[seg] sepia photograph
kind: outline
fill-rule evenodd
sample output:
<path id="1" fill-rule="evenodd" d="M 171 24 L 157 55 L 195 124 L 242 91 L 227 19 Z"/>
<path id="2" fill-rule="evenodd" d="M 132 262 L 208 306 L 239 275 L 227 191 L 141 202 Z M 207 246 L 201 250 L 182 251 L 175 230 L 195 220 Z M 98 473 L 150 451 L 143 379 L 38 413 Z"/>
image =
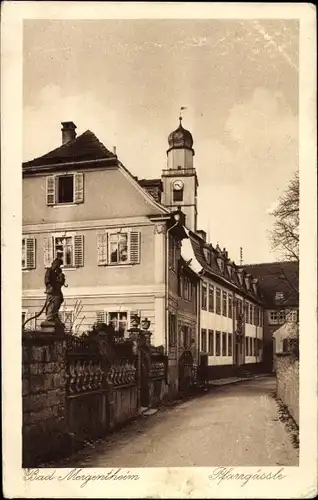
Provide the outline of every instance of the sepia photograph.
<path id="1" fill-rule="evenodd" d="M 309 336 L 309 328 L 300 328 L 300 257 L 307 259 L 300 240 L 300 193 L 303 176 L 300 158 L 300 18 L 269 16 L 184 18 L 172 16 L 123 17 L 28 16 L 21 21 L 22 54 L 21 183 L 20 271 L 21 280 L 20 309 L 20 346 L 21 463 L 25 484 L 43 483 L 55 479 L 77 485 L 82 494 L 96 479 L 122 482 L 132 491 L 146 468 L 209 468 L 205 478 L 212 486 L 236 480 L 238 489 L 250 480 L 248 473 L 250 466 L 261 496 L 263 482 L 280 483 L 290 467 L 300 467 L 300 450 L 305 444 L 300 438 L 300 364 L 307 365 L 301 354 L 301 334 Z M 181 498 L 197 498 L 187 480 Z M 207 499 L 220 495 L 216 490 L 204 493 Z M 147 498 L 169 498 L 163 491 Z"/>

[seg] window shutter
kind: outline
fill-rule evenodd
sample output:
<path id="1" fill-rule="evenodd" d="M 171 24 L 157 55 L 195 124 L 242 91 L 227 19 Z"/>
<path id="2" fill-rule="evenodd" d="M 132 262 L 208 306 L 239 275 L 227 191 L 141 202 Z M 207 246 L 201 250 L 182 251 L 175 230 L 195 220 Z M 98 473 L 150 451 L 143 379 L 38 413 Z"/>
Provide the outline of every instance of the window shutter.
<path id="1" fill-rule="evenodd" d="M 53 176 L 50 176 L 46 177 L 46 201 L 47 205 L 54 205 L 55 203 L 55 177 Z"/>
<path id="2" fill-rule="evenodd" d="M 27 237 L 25 240 L 26 248 L 26 268 L 29 269 L 33 269 L 36 267 L 35 262 L 35 255 L 36 257 L 35 250 L 35 244 L 36 246 L 35 238 L 31 237 Z"/>
<path id="3" fill-rule="evenodd" d="M 49 268 L 51 265 L 53 261 L 53 238 L 51 237 L 45 237 L 44 240 L 44 266 L 45 268 Z"/>
<path id="4" fill-rule="evenodd" d="M 105 311 L 96 311 L 96 321 L 98 324 L 102 323 L 106 323 L 106 316 Z"/>
<path id="5" fill-rule="evenodd" d="M 74 266 L 77 267 L 82 267 L 84 264 L 84 236 L 79 234 L 74 236 Z"/>
<path id="6" fill-rule="evenodd" d="M 74 175 L 74 203 L 82 203 L 84 200 L 84 174 L 82 173 L 77 173 L 75 174 Z"/>
<path id="7" fill-rule="evenodd" d="M 97 234 L 97 256 L 98 264 L 99 266 L 108 264 L 107 263 L 107 233 L 103 232 L 101 232 Z"/>
<path id="8" fill-rule="evenodd" d="M 130 234 L 130 262 L 134 264 L 139 264 L 140 262 L 140 232 L 136 232 L 132 231 Z"/>

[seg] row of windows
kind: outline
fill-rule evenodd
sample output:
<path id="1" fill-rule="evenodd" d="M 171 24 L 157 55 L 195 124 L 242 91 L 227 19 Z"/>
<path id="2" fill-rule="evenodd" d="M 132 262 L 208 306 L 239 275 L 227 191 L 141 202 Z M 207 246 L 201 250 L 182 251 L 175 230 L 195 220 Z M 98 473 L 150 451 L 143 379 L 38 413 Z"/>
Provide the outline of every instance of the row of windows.
<path id="1" fill-rule="evenodd" d="M 201 308 L 210 312 L 215 312 L 216 314 L 225 316 L 231 318 L 233 317 L 233 295 L 225 291 L 221 291 L 221 289 L 211 284 L 202 283 Z M 263 322 L 262 309 L 259 307 L 249 303 L 245 303 L 245 322 L 258 326 L 262 326 Z M 237 298 L 237 315 L 242 314 L 243 305 L 243 301 Z"/>
<path id="2" fill-rule="evenodd" d="M 119 230 L 116 232 L 112 230 L 98 233 L 96 242 L 97 254 L 97 265 L 136 264 L 140 263 L 140 233 L 130 230 Z M 54 259 L 58 257 L 63 261 L 63 267 L 80 267 L 84 265 L 84 236 L 81 234 L 66 234 L 57 234 L 44 238 L 44 263 L 45 267 L 49 267 Z M 27 236 L 22 238 L 22 269 L 34 269 L 36 266 L 36 238 Z"/>
<path id="3" fill-rule="evenodd" d="M 212 356 L 232 356 L 233 344 L 233 336 L 231 333 L 227 333 L 213 330 L 201 329 L 201 351 L 207 353 Z"/>
<path id="4" fill-rule="evenodd" d="M 245 339 L 245 356 L 257 356 L 261 347 L 261 339 L 256 338 L 254 337 L 250 337 L 246 336 Z"/>
<path id="5" fill-rule="evenodd" d="M 140 311 L 109 311 L 101 310 L 96 312 L 96 318 L 95 320 L 97 324 L 103 323 L 112 325 L 116 332 L 120 333 L 122 335 L 126 335 L 128 330 L 130 327 L 130 321 L 132 316 L 136 315 L 140 317 Z M 66 332 L 69 332 L 72 328 L 74 320 L 74 311 L 70 310 L 62 310 L 58 313 L 61 320 L 65 325 Z M 37 325 L 35 319 L 26 324 L 26 329 L 34 329 Z M 24 310 L 22 313 L 22 325 L 28 317 L 28 313 Z"/>
<path id="6" fill-rule="evenodd" d="M 285 309 L 287 310 L 284 309 L 280 310 L 274 310 L 268 311 L 268 322 L 271 324 L 283 324 L 286 322 L 291 322 L 296 323 L 298 320 L 298 310 L 296 309 L 290 309 L 292 310 Z"/>
<path id="7" fill-rule="evenodd" d="M 193 336 L 192 338 L 193 331 L 190 325 L 184 324 L 180 322 L 178 326 L 177 318 L 176 314 L 169 311 L 168 316 L 169 326 L 168 324 L 169 332 L 168 338 L 169 340 L 169 346 L 175 346 L 177 343 L 177 333 L 179 329 L 180 335 L 180 344 L 187 349 L 191 347 L 193 340 Z"/>
<path id="8" fill-rule="evenodd" d="M 212 356 L 232 356 L 233 350 L 233 336 L 231 333 L 227 333 L 213 330 L 201 329 L 201 351 L 207 353 Z M 245 356 L 257 356 L 261 347 L 261 340 L 253 337 L 245 337 Z"/>

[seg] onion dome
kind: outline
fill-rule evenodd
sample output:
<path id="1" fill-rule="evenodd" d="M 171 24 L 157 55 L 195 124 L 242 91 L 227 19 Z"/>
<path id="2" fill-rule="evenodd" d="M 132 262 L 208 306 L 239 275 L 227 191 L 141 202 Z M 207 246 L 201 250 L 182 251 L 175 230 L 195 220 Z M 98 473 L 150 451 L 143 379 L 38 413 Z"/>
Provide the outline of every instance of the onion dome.
<path id="1" fill-rule="evenodd" d="M 179 117 L 180 123 L 178 128 L 172 132 L 170 134 L 168 138 L 169 149 L 168 151 L 175 148 L 180 149 L 187 149 L 192 150 L 193 144 L 193 139 L 191 133 L 187 130 L 183 128 L 182 123 L 182 117 Z"/>

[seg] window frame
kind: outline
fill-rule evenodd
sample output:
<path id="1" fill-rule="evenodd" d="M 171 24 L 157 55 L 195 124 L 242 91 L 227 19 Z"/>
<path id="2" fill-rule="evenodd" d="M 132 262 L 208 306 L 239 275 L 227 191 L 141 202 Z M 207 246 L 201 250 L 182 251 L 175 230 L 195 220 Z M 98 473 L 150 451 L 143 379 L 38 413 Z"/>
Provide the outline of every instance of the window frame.
<path id="1" fill-rule="evenodd" d="M 203 282 L 202 281 L 201 292 L 201 309 L 207 311 L 207 291 L 207 283 Z"/>
<path id="2" fill-rule="evenodd" d="M 207 353 L 207 329 L 205 328 L 201 328 L 201 352 Z"/>
<path id="3" fill-rule="evenodd" d="M 108 265 L 111 266 L 118 266 L 130 264 L 130 232 L 128 231 L 119 231 L 113 232 L 110 230 L 108 231 L 107 246 L 107 253 Z M 117 255 L 119 255 L 120 236 L 124 236 L 122 235 L 126 236 L 127 240 L 127 251 L 126 249 L 127 259 L 125 260 L 117 260 L 116 262 L 112 262 L 111 259 L 112 252 L 111 251 L 111 244 L 115 242 L 111 241 L 111 237 L 112 237 L 116 236 L 118 241 L 116 242 L 117 244 Z"/>
<path id="4" fill-rule="evenodd" d="M 222 316 L 227 317 L 228 311 L 228 295 L 227 291 L 223 290 L 222 291 Z"/>
<path id="5" fill-rule="evenodd" d="M 213 284 L 209 283 L 208 286 L 208 311 L 214 313 L 215 307 L 215 300 L 214 296 L 215 292 L 215 288 Z M 212 300 L 209 299 L 213 298 L 212 299 Z"/>
<path id="6" fill-rule="evenodd" d="M 71 206 L 79 204 L 84 202 L 84 172 L 69 172 L 67 173 L 62 173 L 50 175 L 46 176 L 46 205 L 56 207 L 67 206 Z M 73 177 L 73 200 L 65 202 L 66 201 L 59 201 L 59 180 L 66 177 Z"/>
<path id="7" fill-rule="evenodd" d="M 285 315 L 286 317 L 285 310 L 286 309 L 274 309 L 268 311 L 268 320 L 269 324 L 274 325 L 279 325 L 284 324 L 285 320 L 286 320 Z"/>
<path id="8" fill-rule="evenodd" d="M 232 293 L 228 293 L 228 317 L 232 319 L 233 317 L 233 295 Z"/>
<path id="9" fill-rule="evenodd" d="M 214 356 L 214 350 L 215 352 L 214 345 L 214 330 L 212 329 L 208 329 L 208 351 L 209 355 Z M 211 343 L 211 339 L 212 337 L 212 341 Z"/>
<path id="10" fill-rule="evenodd" d="M 215 355 L 219 357 L 220 355 L 221 357 L 221 331 L 217 331 L 216 329 L 215 334 Z"/>
<path id="11" fill-rule="evenodd" d="M 221 289 L 218 287 L 216 287 L 215 294 L 215 310 L 216 314 L 221 315 L 222 311 L 221 298 Z"/>
<path id="12" fill-rule="evenodd" d="M 232 357 L 233 355 L 233 337 L 232 333 L 228 333 L 227 348 L 227 355 Z"/>
<path id="13" fill-rule="evenodd" d="M 222 357 L 226 357 L 227 355 L 227 334 L 226 332 L 222 332 L 222 348 L 221 346 Z M 224 341 L 225 339 L 225 343 Z"/>

